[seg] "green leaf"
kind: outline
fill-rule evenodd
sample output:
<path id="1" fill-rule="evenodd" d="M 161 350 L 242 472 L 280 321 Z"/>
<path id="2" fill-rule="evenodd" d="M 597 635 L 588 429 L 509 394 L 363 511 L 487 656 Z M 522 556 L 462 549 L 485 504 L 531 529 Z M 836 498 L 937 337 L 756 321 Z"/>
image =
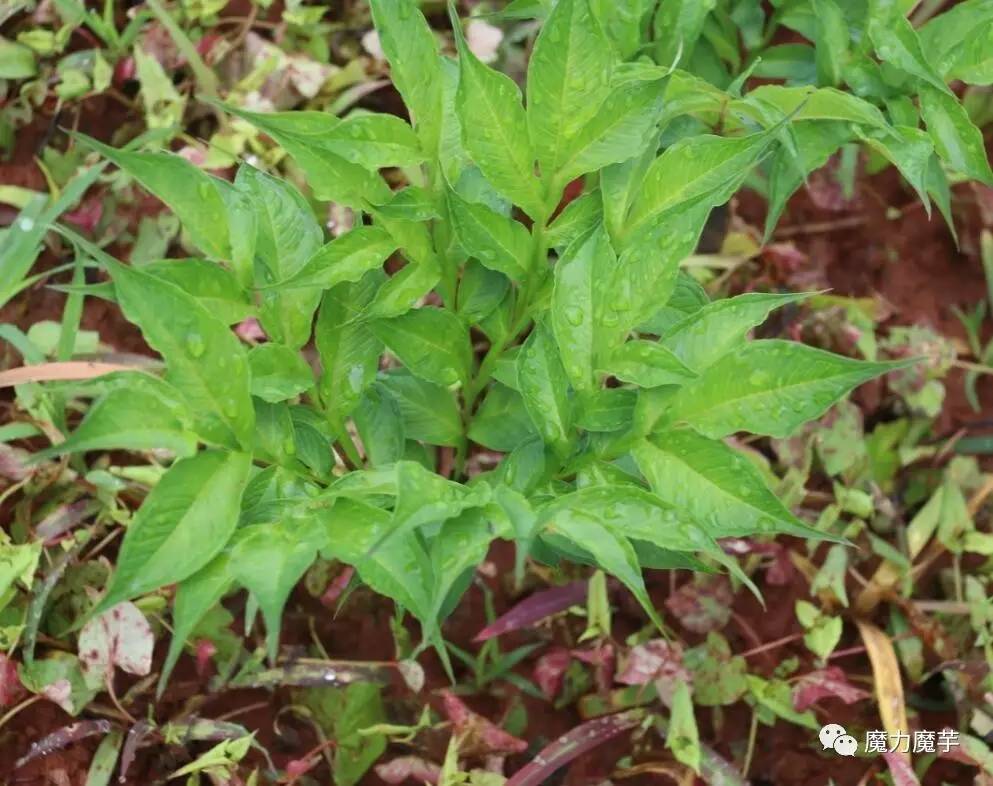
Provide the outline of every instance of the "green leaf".
<path id="1" fill-rule="evenodd" d="M 677 62 L 684 63 L 689 61 L 698 40 L 703 30 L 706 17 L 716 7 L 716 0 L 675 0 L 671 2 L 661 3 L 654 20 L 654 37 L 656 42 L 655 61 L 664 66 L 674 66 Z"/>
<path id="2" fill-rule="evenodd" d="M 426 160 L 417 135 L 406 121 L 394 115 L 373 113 L 359 113 L 351 115 L 338 123 L 331 132 L 321 137 L 322 144 L 328 149 L 345 159 L 370 170 L 392 167 L 414 167 Z"/>
<path id="3" fill-rule="evenodd" d="M 657 434 L 635 446 L 631 453 L 654 493 L 665 502 L 693 517 L 714 538 L 780 533 L 808 537 L 826 537 L 801 522 L 788 511 L 768 487 L 758 469 L 750 460 L 721 441 L 708 439 L 689 429 L 676 429 Z"/>
<path id="4" fill-rule="evenodd" d="M 948 79 L 958 79 L 972 85 L 988 86 L 993 84 L 993 23 L 988 23 L 984 26 L 972 31 L 966 39 L 958 49 L 958 55 L 951 70 L 948 75 Z"/>
<path id="5" fill-rule="evenodd" d="M 573 151 L 575 137 L 586 122 L 592 119 L 609 93 L 614 56 L 612 49 L 589 5 L 588 0 L 559 0 L 544 23 L 535 43 L 529 63 L 527 78 L 527 124 L 545 183 L 551 183 Z"/>
<path id="6" fill-rule="evenodd" d="M 696 373 L 667 347 L 655 341 L 633 340 L 624 344 L 611 354 L 604 371 L 622 381 L 646 388 L 651 388 L 666 385 L 680 385 L 696 377 Z"/>
<path id="7" fill-rule="evenodd" d="M 868 127 L 889 130 L 889 125 L 881 111 L 866 100 L 834 88 L 792 87 L 777 85 L 763 85 L 749 92 L 746 98 L 733 102 L 731 108 L 765 121 L 765 125 L 773 125 L 788 116 L 795 123 L 803 121 L 829 121 L 834 120 L 860 124 Z M 765 110 L 756 114 L 755 109 Z"/>
<path id="8" fill-rule="evenodd" d="M 602 221 L 602 199 L 600 193 L 595 191 L 586 193 L 571 201 L 562 211 L 549 226 L 545 234 L 545 240 L 550 247 L 556 249 L 564 249 L 579 237 L 590 231 Z"/>
<path id="9" fill-rule="evenodd" d="M 784 438 L 793 433 L 800 425 L 819 416 L 857 385 L 889 371 L 908 366 L 909 362 L 873 363 L 850 359 L 794 342 L 778 340 L 758 340 L 724 356 L 710 366 L 697 378 L 680 389 L 672 400 L 666 418 L 668 423 L 687 423 L 706 436 L 718 438 L 742 431 Z"/>
<path id="10" fill-rule="evenodd" d="M 381 376 L 380 382 L 395 398 L 402 414 L 407 438 L 433 445 L 456 446 L 462 438 L 462 426 L 459 408 L 453 393 L 445 387 L 437 385 L 404 372 L 395 372 Z"/>
<path id="11" fill-rule="evenodd" d="M 434 34 L 418 7 L 416 0 L 370 0 L 373 17 L 383 50 L 391 65 L 392 79 L 408 108 L 425 150 L 434 155 L 440 138 L 442 121 L 442 63 Z"/>
<path id="12" fill-rule="evenodd" d="M 249 199 L 257 216 L 255 252 L 268 274 L 262 276 L 263 280 L 279 281 L 292 277 L 322 245 L 323 233 L 303 196 L 290 184 L 266 174 L 250 166 L 242 166 L 238 172 L 236 185 Z M 313 315 L 321 298 L 318 291 L 298 292 L 291 293 L 263 291 L 260 321 L 268 333 L 293 348 L 299 348 L 309 340 Z"/>
<path id="13" fill-rule="evenodd" d="M 140 327 L 146 342 L 165 359 L 167 368 L 166 379 L 183 397 L 194 419 L 197 431 L 205 441 L 231 447 L 251 445 L 254 416 L 249 391 L 250 375 L 245 348 L 229 328 L 195 299 L 181 289 L 154 276 L 109 260 L 104 260 L 114 283 L 118 301 L 127 319 Z"/>
<path id="14" fill-rule="evenodd" d="M 197 571 L 178 583 L 173 603 L 172 622 L 172 634 L 166 658 L 163 664 L 156 694 L 161 696 L 186 643 L 199 623 L 211 609 L 215 607 L 229 590 L 233 581 L 229 568 L 229 556 L 223 551 Z"/>
<path id="15" fill-rule="evenodd" d="M 197 437 L 189 432 L 171 409 L 158 397 L 151 393 L 133 389 L 117 389 L 109 392 L 90 406 L 83 420 L 66 440 L 36 454 L 37 460 L 68 453 L 79 453 L 96 450 L 126 450 L 137 451 L 168 450 L 180 457 L 192 456 L 197 450 Z"/>
<path id="16" fill-rule="evenodd" d="M 252 315 L 254 310 L 245 292 L 231 272 L 210 261 L 198 259 L 170 259 L 154 261 L 141 266 L 141 270 L 177 286 L 194 297 L 204 306 L 226 324 L 235 324 Z"/>
<path id="17" fill-rule="evenodd" d="M 550 446 L 561 456 L 569 452 L 572 441 L 572 406 L 568 386 L 568 379 L 550 330 L 539 324 L 522 347 L 517 360 L 517 373 L 521 392 L 526 409 L 544 442 Z"/>
<path id="18" fill-rule="evenodd" d="M 546 532 L 563 536 L 593 557 L 597 565 L 621 581 L 633 594 L 654 624 L 661 630 L 664 626 L 646 590 L 637 556 L 633 547 L 627 539 L 602 524 L 594 518 L 574 509 L 568 516 L 558 516 L 546 526 Z"/>
<path id="19" fill-rule="evenodd" d="M 281 344 L 270 342 L 255 347 L 249 352 L 248 357 L 251 373 L 251 393 L 268 402 L 273 403 L 290 399 L 309 389 L 314 383 L 313 372 L 299 352 Z"/>
<path id="20" fill-rule="evenodd" d="M 955 4 L 942 13 L 936 15 L 918 31 L 922 47 L 941 74 L 946 77 L 958 61 L 972 36 L 975 32 L 989 30 L 993 17 L 993 5 L 987 0 L 968 0 Z"/>
<path id="21" fill-rule="evenodd" d="M 356 319 L 371 301 L 382 279 L 382 273 L 369 273 L 360 282 L 339 284 L 325 293 L 319 312 L 315 328 L 315 342 L 322 365 L 319 387 L 322 399 L 333 421 L 342 424 L 355 408 L 364 392 L 375 379 L 382 350 L 382 344 L 364 323 Z"/>
<path id="22" fill-rule="evenodd" d="M 719 358 L 742 344 L 751 329 L 762 324 L 772 310 L 809 298 L 809 293 L 786 294 L 772 293 L 746 293 L 735 297 L 708 303 L 676 324 L 663 334 L 662 343 L 690 368 L 701 372 Z"/>
<path id="23" fill-rule="evenodd" d="M 634 203 L 626 232 L 629 237 L 639 228 L 680 207 L 690 204 L 705 204 L 716 206 L 724 203 L 737 191 L 752 166 L 767 154 L 774 141 L 772 130 L 735 138 L 701 135 L 677 142 L 654 161 L 647 171 L 638 197 Z"/>
<path id="24" fill-rule="evenodd" d="M 677 680 L 670 704 L 671 712 L 668 728 L 666 732 L 666 744 L 678 760 L 696 772 L 700 773 L 701 748 L 690 689 L 686 681 Z"/>
<path id="25" fill-rule="evenodd" d="M 0 37 L 0 79 L 16 80 L 32 78 L 37 72 L 37 68 L 34 52 L 28 47 Z"/>
<path id="26" fill-rule="evenodd" d="M 617 260 L 606 232 L 602 226 L 577 239 L 565 252 L 556 264 L 550 323 L 565 365 L 566 373 L 574 389 L 582 393 L 590 392 L 598 385 L 595 373 L 614 344 L 619 343 L 623 336 L 617 329 L 619 319 L 613 303 L 604 302 L 605 282 L 617 266 Z"/>
<path id="27" fill-rule="evenodd" d="M 851 36 L 844 13 L 835 0 L 812 0 L 817 26 L 817 35 L 815 39 L 815 58 L 820 82 L 830 85 L 837 85 L 842 81 L 843 70 L 849 55 Z"/>
<path id="28" fill-rule="evenodd" d="M 535 152 L 530 139 L 525 112 L 518 87 L 509 77 L 486 66 L 469 49 L 462 34 L 460 21 L 452 15 L 459 55 L 460 76 L 456 99 L 456 109 L 461 125 L 465 149 L 493 187 L 521 208 L 535 221 L 544 221 L 549 211 L 542 186 L 535 174 Z"/>
<path id="29" fill-rule="evenodd" d="M 369 226 L 359 226 L 315 251 L 297 271 L 275 285 L 279 290 L 294 289 L 329 289 L 343 282 L 357 282 L 369 271 L 379 268 L 397 250 L 398 244 L 386 231 L 379 227 Z"/>
<path id="30" fill-rule="evenodd" d="M 235 580 L 251 592 L 259 607 L 265 620 L 267 649 L 270 660 L 276 660 L 283 609 L 293 588 L 315 559 L 317 548 L 312 538 L 302 537 L 299 531 L 289 525 L 297 522 L 283 520 L 277 524 L 256 526 L 242 531 L 243 535 L 233 546 L 230 561 L 230 571 Z"/>
<path id="31" fill-rule="evenodd" d="M 929 217 L 931 209 L 927 186 L 929 168 L 931 159 L 934 154 L 934 146 L 929 135 L 920 129 L 906 126 L 896 126 L 890 132 L 872 131 L 862 134 L 862 138 L 874 149 L 895 165 L 902 175 L 915 190 L 924 204 Z"/>
<path id="32" fill-rule="evenodd" d="M 922 85 L 919 92 L 921 112 L 936 150 L 949 167 L 987 185 L 993 185 L 993 176 L 981 133 L 969 117 L 965 109 L 953 95 Z"/>
<path id="33" fill-rule="evenodd" d="M 327 113 L 306 111 L 263 113 L 255 113 L 223 104 L 223 109 L 250 123 L 271 137 L 292 156 L 303 171 L 316 199 L 339 202 L 355 208 L 363 208 L 366 201 L 377 204 L 389 201 L 391 193 L 384 180 L 377 173 L 346 159 L 324 140 L 333 137 L 341 121 Z"/>
<path id="34" fill-rule="evenodd" d="M 948 95 L 952 95 L 941 76 L 929 60 L 916 31 L 908 20 L 895 6 L 890 0 L 871 0 L 869 14 L 867 20 L 867 32 L 877 55 L 883 62 L 894 66 L 922 80 L 938 91 Z"/>
<path id="35" fill-rule="evenodd" d="M 665 503 L 658 496 L 635 485 L 616 483 L 609 486 L 588 486 L 558 497 L 539 510 L 539 523 L 554 522 L 576 515 L 595 519 L 603 525 L 627 537 L 652 543 L 658 547 L 674 551 L 692 552 L 717 548 L 713 540 L 703 529 L 684 514 Z"/>
<path id="36" fill-rule="evenodd" d="M 105 157 L 139 181 L 145 188 L 165 203 L 179 219 L 195 244 L 209 255 L 219 259 L 230 259 L 231 246 L 228 235 L 228 210 L 218 180 L 207 174 L 180 156 L 171 153 L 157 152 L 141 153 L 115 149 L 84 135 L 76 135 L 79 140 Z"/>
<path id="37" fill-rule="evenodd" d="M 120 602 L 132 599 L 172 583 L 181 582 L 208 564 L 224 547 L 237 526 L 242 492 L 247 481 L 251 458 L 247 454 L 221 451 L 204 451 L 194 457 L 178 461 L 162 477 L 138 511 L 127 529 L 117 560 L 117 566 L 107 591 L 90 616 L 95 617 Z"/>
<path id="38" fill-rule="evenodd" d="M 496 212 L 485 205 L 466 201 L 454 192 L 449 192 L 449 202 L 452 222 L 462 249 L 489 269 L 502 273 L 512 280 L 519 282 L 525 280 L 530 267 L 532 243 L 530 234 L 523 224 Z"/>
<path id="39" fill-rule="evenodd" d="M 467 382 L 471 371 L 472 351 L 468 332 L 462 321 L 451 312 L 440 308 L 423 307 L 390 319 L 376 319 L 368 322 L 370 331 L 394 353 L 412 373 L 430 382 L 445 386 Z"/>
<path id="40" fill-rule="evenodd" d="M 658 77 L 647 80 L 634 80 L 615 86 L 594 116 L 571 139 L 568 146 L 569 154 L 558 169 L 558 182 L 566 183 L 581 175 L 599 170 L 609 165 L 626 161 L 637 155 L 649 141 L 655 141 L 655 132 L 663 112 L 666 81 Z"/>
<path id="41" fill-rule="evenodd" d="M 536 434 L 534 426 L 525 407 L 521 395 L 512 389 L 496 382 L 489 390 L 482 404 L 472 420 L 468 435 L 471 440 L 489 449 L 507 453 Z"/>
<path id="42" fill-rule="evenodd" d="M 390 465 L 402 459 L 405 447 L 405 433 L 402 413 L 396 399 L 383 385 L 373 385 L 366 393 L 353 415 L 355 423 L 367 457 L 373 467 Z"/>

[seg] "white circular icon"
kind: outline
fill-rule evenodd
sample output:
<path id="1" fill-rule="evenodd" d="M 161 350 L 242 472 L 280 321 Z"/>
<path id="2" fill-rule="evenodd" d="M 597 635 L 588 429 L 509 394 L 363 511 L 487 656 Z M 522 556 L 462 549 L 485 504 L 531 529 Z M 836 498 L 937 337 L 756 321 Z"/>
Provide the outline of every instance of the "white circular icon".
<path id="1" fill-rule="evenodd" d="M 839 724 L 832 723 L 822 727 L 819 733 L 819 738 L 824 750 L 833 749 L 837 739 L 843 736 L 847 735 L 845 728 Z"/>
<path id="2" fill-rule="evenodd" d="M 843 756 L 854 756 L 858 748 L 858 742 L 852 735 L 844 734 L 836 739 L 833 746 L 836 753 Z"/>

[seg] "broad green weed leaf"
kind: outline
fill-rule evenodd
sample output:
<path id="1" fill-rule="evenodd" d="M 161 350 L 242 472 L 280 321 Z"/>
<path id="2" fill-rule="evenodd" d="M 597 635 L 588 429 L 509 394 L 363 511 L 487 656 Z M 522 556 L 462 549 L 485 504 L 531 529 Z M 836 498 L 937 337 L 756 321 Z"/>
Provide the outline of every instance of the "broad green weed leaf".
<path id="1" fill-rule="evenodd" d="M 966 0 L 955 4 L 930 19 L 918 32 L 922 47 L 941 74 L 946 78 L 962 53 L 963 45 L 975 31 L 988 30 L 993 18 L 993 4 L 986 0 Z"/>
<path id="2" fill-rule="evenodd" d="M 453 518 L 468 510 L 485 506 L 490 500 L 490 488 L 483 483 L 470 487 L 444 478 L 420 464 L 412 461 L 401 461 L 396 464 L 397 500 L 393 515 L 393 529 L 389 535 L 411 531 L 427 524 Z"/>
<path id="3" fill-rule="evenodd" d="M 456 109 L 461 123 L 464 148 L 494 188 L 524 210 L 532 219 L 544 221 L 549 211 L 545 193 L 535 173 L 535 153 L 528 130 L 527 120 L 518 87 L 509 77 L 486 66 L 469 49 L 461 32 L 461 22 L 453 17 L 459 54 L 460 76 L 456 99 Z"/>
<path id="4" fill-rule="evenodd" d="M 398 245 L 389 233 L 381 228 L 372 226 L 359 226 L 319 248 L 294 272 L 286 278 L 273 285 L 281 290 L 296 289 L 330 289 L 343 282 L 356 282 L 371 270 L 379 268 L 397 249 Z"/>
<path id="5" fill-rule="evenodd" d="M 647 30 L 650 14 L 657 4 L 652 0 L 590 0 L 591 7 L 611 41 L 618 55 L 623 59 L 628 59 L 634 56 L 642 46 Z"/>
<path id="6" fill-rule="evenodd" d="M 268 402 L 277 402 L 290 399 L 304 392 L 314 385 L 313 372 L 300 353 L 284 345 L 272 342 L 268 342 L 255 347 L 247 354 L 251 371 L 251 393 Z"/>
<path id="7" fill-rule="evenodd" d="M 135 451 L 170 450 L 180 457 L 192 456 L 197 450 L 197 437 L 188 431 L 172 410 L 153 394 L 132 388 L 112 390 L 91 405 L 81 423 L 65 441 L 36 454 L 38 460 L 58 455 L 96 450 L 130 450 Z"/>
<path id="8" fill-rule="evenodd" d="M 709 535 L 716 538 L 780 533 L 808 537 L 817 534 L 793 516 L 767 486 L 759 470 L 744 456 L 721 441 L 709 439 L 689 429 L 678 429 L 659 433 L 635 446 L 631 453 L 654 493 L 665 502 L 699 521 Z"/>
<path id="9" fill-rule="evenodd" d="M 984 26 L 972 31 L 960 47 L 952 68 L 948 75 L 948 79 L 957 79 L 972 85 L 988 86 L 993 84 L 993 20 Z"/>
<path id="10" fill-rule="evenodd" d="M 390 319 L 371 319 L 368 324 L 370 331 L 397 356 L 412 373 L 430 382 L 445 386 L 467 382 L 471 371 L 472 355 L 469 335 L 462 321 L 448 310 L 424 307 Z"/>
<path id="11" fill-rule="evenodd" d="M 590 231 L 602 221 L 602 198 L 598 191 L 586 193 L 571 201 L 552 222 L 545 233 L 545 240 L 550 247 L 561 250 L 565 248 L 582 235 Z"/>
<path id="12" fill-rule="evenodd" d="M 642 340 L 633 340 L 624 344 L 611 354 L 604 370 L 622 381 L 646 388 L 658 387 L 664 385 L 680 385 L 696 377 L 696 373 L 679 359 L 670 349 L 657 342 Z"/>
<path id="13" fill-rule="evenodd" d="M 208 564 L 225 546 L 237 526 L 241 496 L 247 480 L 251 459 L 247 454 L 205 450 L 194 457 L 179 461 L 170 468 L 149 495 L 127 529 L 117 560 L 117 566 L 107 591 L 93 612 L 96 616 L 121 602 L 186 579 Z"/>
<path id="14" fill-rule="evenodd" d="M 351 414 L 364 392 L 375 379 L 382 350 L 382 344 L 363 322 L 355 321 L 366 305 L 371 301 L 382 278 L 381 274 L 369 273 L 360 282 L 339 284 L 325 293 L 319 312 L 315 328 L 315 342 L 323 369 L 319 379 L 319 389 L 326 408 L 334 421 L 340 424 Z"/>
<path id="15" fill-rule="evenodd" d="M 696 249 L 710 212 L 710 206 L 706 203 L 666 214 L 651 227 L 629 241 L 609 279 L 603 285 L 606 290 L 603 300 L 612 321 L 617 319 L 613 329 L 621 335 L 648 320 L 656 313 L 660 303 L 666 302 L 675 288 L 679 272 L 679 264 Z"/>
<path id="16" fill-rule="evenodd" d="M 602 196 L 602 210 L 607 228 L 613 241 L 618 241 L 622 236 L 628 213 L 641 187 L 646 171 L 655 159 L 658 147 L 657 142 L 647 143 L 636 151 L 634 155 L 622 163 L 606 167 L 600 172 L 600 188 Z"/>
<path id="17" fill-rule="evenodd" d="M 587 0 L 559 0 L 544 23 L 536 41 L 529 63 L 527 79 L 527 124 L 544 180 L 549 184 L 572 154 L 577 133 L 595 114 L 609 93 L 614 54 Z"/>
<path id="18" fill-rule="evenodd" d="M 449 192 L 449 200 L 452 222 L 463 250 L 486 267 L 503 274 L 515 281 L 524 281 L 530 267 L 532 247 L 531 235 L 523 225 L 509 217 L 499 214 L 485 205 L 468 202 L 454 192 Z"/>
<path id="19" fill-rule="evenodd" d="M 282 613 L 290 592 L 312 563 L 317 553 L 317 547 L 311 538 L 302 537 L 293 520 L 285 520 L 273 525 L 259 525 L 240 532 L 244 535 L 233 545 L 230 560 L 230 571 L 235 580 L 250 591 L 261 610 L 265 622 L 267 649 L 270 660 L 275 660 L 278 650 Z"/>
<path id="20" fill-rule="evenodd" d="M 618 319 L 613 310 L 614 304 L 603 302 L 604 283 L 617 265 L 617 260 L 604 228 L 600 227 L 576 240 L 566 251 L 556 264 L 550 323 L 564 363 L 566 373 L 574 389 L 582 393 L 591 392 L 597 385 L 595 371 L 613 343 L 619 342 L 616 327 Z"/>
<path id="21" fill-rule="evenodd" d="M 151 262 L 141 266 L 142 272 L 151 274 L 180 288 L 197 299 L 205 307 L 226 324 L 235 324 L 254 314 L 254 309 L 245 292 L 231 272 L 214 263 L 199 259 L 170 259 Z"/>
<path id="22" fill-rule="evenodd" d="M 406 103 L 425 150 L 434 155 L 438 147 L 442 123 L 442 62 L 434 34 L 419 9 L 416 0 L 371 0 L 370 4 L 375 24 L 383 50 L 391 65 L 393 81 Z"/>
<path id="23" fill-rule="evenodd" d="M 907 366 L 907 362 L 889 363 L 872 363 L 854 360 L 795 342 L 776 340 L 757 340 L 725 355 L 711 365 L 695 380 L 683 386 L 673 399 L 666 419 L 671 423 L 687 423 L 704 435 L 716 438 L 743 431 L 784 438 L 793 433 L 800 425 L 819 416 L 854 387 L 886 372 Z"/>
<path id="24" fill-rule="evenodd" d="M 298 272 L 321 246 L 324 234 L 303 197 L 292 185 L 245 165 L 238 172 L 236 184 L 249 198 L 256 213 L 257 233 L 255 247 L 256 258 L 262 262 L 265 272 L 256 270 L 256 278 L 268 283 L 288 279 Z M 260 320 L 267 333 L 293 349 L 301 348 L 310 338 L 313 316 L 320 300 L 320 292 L 314 289 L 289 292 L 265 290 L 261 295 Z"/>
<path id="25" fill-rule="evenodd" d="M 166 379 L 183 397 L 194 419 L 197 431 L 204 440 L 231 447 L 252 445 L 253 412 L 249 394 L 250 376 L 245 348 L 227 326 L 190 295 L 177 287 L 139 270 L 106 261 L 121 308 L 129 320 L 139 326 L 145 339 L 166 360 Z"/>
<path id="26" fill-rule="evenodd" d="M 501 306 L 511 288 L 509 279 L 504 275 L 488 268 L 470 258 L 464 267 L 457 294 L 457 309 L 460 317 L 469 323 L 481 323 Z M 479 325 L 482 330 L 486 330 L 485 326 Z"/>
<path id="27" fill-rule="evenodd" d="M 441 270 L 439 260 L 433 254 L 422 261 L 411 262 L 391 277 L 382 285 L 372 301 L 365 310 L 363 318 L 370 319 L 397 317 L 406 313 L 419 301 L 435 288 L 441 279 Z"/>
<path id="28" fill-rule="evenodd" d="M 706 17 L 716 7 L 716 0 L 676 0 L 661 3 L 654 20 L 654 36 L 656 41 L 655 58 L 658 63 L 664 66 L 672 66 L 688 62 L 691 58 L 696 44 L 703 31 Z"/>
<path id="29" fill-rule="evenodd" d="M 731 103 L 731 107 L 747 114 L 752 107 L 775 110 L 767 122 L 771 125 L 782 120 L 786 116 L 790 116 L 793 122 L 810 121 L 829 121 L 834 120 L 860 124 L 872 128 L 889 129 L 889 125 L 881 111 L 871 103 L 858 97 L 833 88 L 791 87 L 776 85 L 763 85 L 749 92 L 745 98 Z"/>
<path id="30" fill-rule="evenodd" d="M 819 81 L 828 85 L 835 86 L 841 82 L 845 65 L 849 55 L 851 36 L 844 12 L 835 0 L 812 0 L 817 23 L 817 33 L 815 39 L 815 57 L 818 73 Z"/>
<path id="31" fill-rule="evenodd" d="M 746 293 L 735 297 L 706 304 L 673 326 L 662 335 L 662 343 L 690 368 L 700 372 L 722 356 L 742 344 L 751 329 L 762 324 L 773 310 L 807 298 L 809 294 Z"/>
<path id="32" fill-rule="evenodd" d="M 195 244 L 209 255 L 219 259 L 229 259 L 231 248 L 228 233 L 228 210 L 217 180 L 178 155 L 161 152 L 141 153 L 115 149 L 80 134 L 80 140 L 135 178 L 149 191 L 164 202 L 180 220 Z"/>
<path id="33" fill-rule="evenodd" d="M 941 76 L 929 60 L 916 31 L 908 20 L 895 6 L 890 0 L 870 0 L 870 9 L 867 21 L 867 30 L 869 37 L 880 60 L 896 67 L 922 80 L 936 90 L 952 95 Z"/>
<path id="34" fill-rule="evenodd" d="M 472 420 L 468 435 L 471 440 L 492 450 L 510 452 L 518 445 L 536 435 L 536 431 L 524 405 L 522 397 L 517 391 L 496 382 L 489 390 L 482 404 Z"/>
<path id="35" fill-rule="evenodd" d="M 173 603 L 172 620 L 172 634 L 167 655 L 163 664 L 156 695 L 161 696 L 186 643 L 198 624 L 213 607 L 217 605 L 229 590 L 233 582 L 229 567 L 229 556 L 223 551 L 195 573 L 178 583 Z"/>
<path id="36" fill-rule="evenodd" d="M 404 372 L 393 372 L 380 377 L 380 382 L 395 398 L 403 416 L 405 433 L 408 438 L 433 445 L 456 446 L 462 437 L 462 425 L 459 409 L 454 394 L 448 389 Z"/>
<path id="37" fill-rule="evenodd" d="M 969 117 L 966 111 L 953 95 L 922 85 L 920 89 L 920 100 L 921 112 L 936 150 L 946 164 L 951 168 L 988 185 L 993 184 L 993 172 L 986 154 L 982 134 Z"/>
<path id="38" fill-rule="evenodd" d="M 542 325 L 538 325 L 521 349 L 517 361 L 517 376 L 525 406 L 542 439 L 561 456 L 569 451 L 572 440 L 572 403 L 569 391 L 568 377 L 560 359 L 558 350 L 550 330 Z"/>
<path id="39" fill-rule="evenodd" d="M 322 144 L 345 159 L 370 170 L 392 167 L 414 167 L 425 160 L 417 135 L 407 122 L 394 115 L 384 114 L 361 113 L 351 115 L 338 123 L 330 133 L 321 137 Z"/>
<path id="40" fill-rule="evenodd" d="M 494 529 L 478 510 L 471 510 L 446 521 L 432 541 L 429 553 L 434 576 L 432 617 L 445 616 L 445 611 L 453 607 L 467 585 L 456 586 L 468 573 L 485 560 L 489 546 L 496 536 Z M 452 598 L 453 590 L 457 590 L 459 594 Z"/>
<path id="41" fill-rule="evenodd" d="M 402 413 L 396 400 L 384 386 L 374 384 L 366 392 L 353 414 L 354 421 L 367 457 L 373 467 L 391 465 L 403 458 L 405 446 L 405 433 Z"/>
<path id="42" fill-rule="evenodd" d="M 553 517 L 545 526 L 546 531 L 563 536 L 591 555 L 599 566 L 622 582 L 633 594 L 654 624 L 660 628 L 664 626 L 646 590 L 637 556 L 630 542 L 621 534 L 600 523 L 596 518 L 578 510 L 569 510 Z"/>
<path id="43" fill-rule="evenodd" d="M 930 136 L 921 129 L 905 126 L 896 126 L 890 132 L 870 131 L 862 135 L 863 140 L 893 163 L 918 194 L 930 217 L 931 204 L 927 189 L 928 173 L 931 159 L 934 154 L 934 146 Z"/>
<path id="44" fill-rule="evenodd" d="M 643 149 L 647 142 L 654 141 L 654 133 L 663 113 L 666 82 L 662 77 L 649 80 L 635 80 L 617 86 L 605 100 L 600 109 L 576 134 L 569 146 L 570 153 L 559 169 L 559 182 L 566 183 L 581 175 L 599 170 L 609 165 L 626 161 Z"/>
<path id="45" fill-rule="evenodd" d="M 250 123 L 271 137 L 292 156 L 303 171 L 316 199 L 339 202 L 354 207 L 362 207 L 366 200 L 376 205 L 390 200 L 390 192 L 384 180 L 375 172 L 345 158 L 324 140 L 333 136 L 341 121 L 332 115 L 319 112 L 294 112 L 256 113 L 225 105 L 225 110 Z"/>
<path id="46" fill-rule="evenodd" d="M 736 138 L 732 138 L 704 135 L 681 141 L 669 148 L 652 163 L 645 175 L 640 192 L 633 205 L 625 235 L 630 236 L 639 228 L 682 206 L 705 203 L 711 206 L 723 204 L 737 190 L 751 168 L 767 154 L 775 139 L 771 130 Z"/>

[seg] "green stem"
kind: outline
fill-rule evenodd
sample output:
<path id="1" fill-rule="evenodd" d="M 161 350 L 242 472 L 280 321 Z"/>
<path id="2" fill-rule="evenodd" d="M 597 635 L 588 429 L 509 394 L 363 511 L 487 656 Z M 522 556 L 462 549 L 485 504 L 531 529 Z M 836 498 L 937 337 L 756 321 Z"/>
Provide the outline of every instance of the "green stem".
<path id="1" fill-rule="evenodd" d="M 463 399 L 463 441 L 467 442 L 467 435 L 474 417 L 474 406 L 482 392 L 491 379 L 502 356 L 524 330 L 528 328 L 531 322 L 530 307 L 532 294 L 540 285 L 547 273 L 546 266 L 547 248 L 545 238 L 547 218 L 542 217 L 534 223 L 531 267 L 527 277 L 520 287 L 511 326 L 506 335 L 490 346 L 476 374 L 464 390 Z M 462 476 L 466 454 L 465 447 L 460 445 L 456 460 L 456 474 Z"/>

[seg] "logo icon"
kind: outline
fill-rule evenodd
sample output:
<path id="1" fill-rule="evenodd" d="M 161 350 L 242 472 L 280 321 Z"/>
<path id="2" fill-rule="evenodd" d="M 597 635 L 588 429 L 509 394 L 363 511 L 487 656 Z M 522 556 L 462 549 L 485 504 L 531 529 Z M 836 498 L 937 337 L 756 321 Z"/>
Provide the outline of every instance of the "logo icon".
<path id="1" fill-rule="evenodd" d="M 839 724 L 832 723 L 822 727 L 819 733 L 819 738 L 824 750 L 831 749 L 838 754 L 844 756 L 854 756 L 858 748 L 858 742 L 854 737 L 848 734 L 844 727 Z"/>

